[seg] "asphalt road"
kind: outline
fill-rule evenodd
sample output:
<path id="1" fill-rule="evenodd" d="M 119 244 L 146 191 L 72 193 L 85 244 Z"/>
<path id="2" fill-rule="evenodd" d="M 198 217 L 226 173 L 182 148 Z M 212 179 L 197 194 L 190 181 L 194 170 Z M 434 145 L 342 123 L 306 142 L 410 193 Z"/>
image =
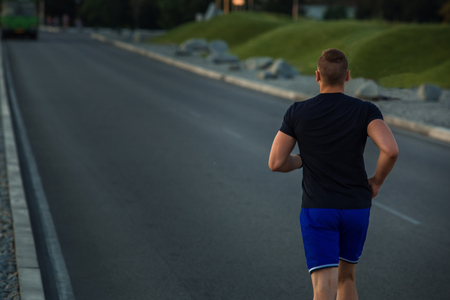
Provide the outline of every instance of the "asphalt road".
<path id="1" fill-rule="evenodd" d="M 42 34 L 39 41 L 19 40 L 6 41 L 16 92 L 45 189 L 76 298 L 80 300 L 107 299 L 312 299 L 312 289 L 304 257 L 298 219 L 301 202 L 301 170 L 287 174 L 272 173 L 267 166 L 269 150 L 285 111 L 291 102 L 196 75 L 76 34 Z M 447 299 L 450 292 L 450 218 L 450 146 L 415 135 L 394 130 L 400 149 L 399 161 L 376 199 L 378 204 L 372 208 L 368 238 L 357 272 L 360 299 Z M 366 148 L 367 173 L 373 173 L 378 153 L 370 139 Z"/>

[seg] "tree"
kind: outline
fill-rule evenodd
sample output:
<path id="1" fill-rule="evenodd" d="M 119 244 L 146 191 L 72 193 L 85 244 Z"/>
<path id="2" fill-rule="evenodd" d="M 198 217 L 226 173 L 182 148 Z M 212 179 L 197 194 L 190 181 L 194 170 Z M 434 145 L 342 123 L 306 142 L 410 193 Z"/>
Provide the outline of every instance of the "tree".
<path id="1" fill-rule="evenodd" d="M 381 1 L 379 0 L 370 0 L 372 1 L 364 0 L 361 0 L 357 1 L 356 6 L 355 17 L 358 19 L 370 19 L 376 17 L 380 17 L 381 19 L 381 8 L 380 10 Z"/>
<path id="2" fill-rule="evenodd" d="M 438 20 L 438 12 L 440 5 L 441 0 L 429 0 L 425 1 L 421 0 L 383 0 L 382 3 L 381 9 L 383 13 L 383 18 L 390 21 L 420 22 L 429 22 Z"/>
<path id="3" fill-rule="evenodd" d="M 46 0 L 45 3 L 45 11 L 44 13 L 46 16 L 49 15 L 53 17 L 56 16 L 62 16 L 63 14 L 67 14 L 71 17 L 72 21 L 75 17 L 76 13 L 76 4 L 74 0 Z"/>
<path id="4" fill-rule="evenodd" d="M 140 9 L 138 19 L 138 24 L 140 28 L 154 29 L 158 29 L 161 28 L 158 24 L 160 16 L 160 12 L 157 1 L 153 0 L 146 0 Z"/>
<path id="5" fill-rule="evenodd" d="M 341 5 L 332 6 L 328 6 L 328 7 L 324 14 L 324 18 L 325 20 L 342 19 L 346 19 L 347 17 L 347 13 L 346 6 L 341 4 Z"/>
<path id="6" fill-rule="evenodd" d="M 117 28 L 120 27 L 130 27 L 132 20 L 129 3 L 125 0 L 84 0 L 81 7 L 81 14 L 85 22 L 88 26 L 109 27 Z"/>
<path id="7" fill-rule="evenodd" d="M 292 17 L 293 21 L 297 21 L 298 17 L 299 1 L 297 0 L 293 0 L 292 11 Z"/>
<path id="8" fill-rule="evenodd" d="M 195 20 L 195 14 L 199 12 L 205 12 L 211 0 L 158 0 L 158 6 L 160 13 L 158 23 L 162 28 L 171 28 L 183 23 Z"/>
<path id="9" fill-rule="evenodd" d="M 293 11 L 293 0 L 267 0 L 263 5 L 263 10 L 265 11 L 284 14 L 291 15 L 292 15 Z M 299 2 L 304 2 L 300 0 Z"/>
<path id="10" fill-rule="evenodd" d="M 445 2 L 439 11 L 439 15 L 443 18 L 443 22 L 446 23 L 450 23 L 450 1 Z"/>
<path id="11" fill-rule="evenodd" d="M 414 22 L 429 22 L 438 21 L 438 10 L 442 1 L 440 0 L 426 0 L 428 1 L 420 0 L 358 0 L 357 4 L 356 15 L 357 19 L 364 19 L 368 18 L 379 17 L 389 21 Z"/>
<path id="12" fill-rule="evenodd" d="M 142 7 L 147 1 L 148 0 L 129 0 L 129 3 L 131 7 L 133 20 L 134 22 L 134 28 L 139 28 L 139 18 Z"/>

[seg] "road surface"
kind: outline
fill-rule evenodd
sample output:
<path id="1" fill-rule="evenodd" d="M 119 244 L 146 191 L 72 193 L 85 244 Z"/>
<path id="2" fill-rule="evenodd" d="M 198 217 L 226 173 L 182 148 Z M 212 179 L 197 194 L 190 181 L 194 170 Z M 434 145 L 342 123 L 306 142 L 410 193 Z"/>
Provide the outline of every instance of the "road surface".
<path id="1" fill-rule="evenodd" d="M 269 150 L 285 111 L 292 102 L 199 76 L 76 34 L 58 34 L 42 33 L 39 41 L 9 40 L 5 41 L 17 96 L 52 214 L 76 299 L 312 299 L 312 289 L 304 257 L 298 218 L 301 204 L 301 170 L 287 174 L 272 173 L 267 166 Z M 450 217 L 450 146 L 417 135 L 393 130 L 400 149 L 398 163 L 381 190 L 371 213 L 371 222 L 365 249 L 357 270 L 357 282 L 360 299 L 445 299 L 450 292 Z M 378 151 L 369 139 L 366 149 L 366 165 L 369 175 L 374 172 Z M 45 283 L 48 299 L 55 299 L 51 284 Z"/>

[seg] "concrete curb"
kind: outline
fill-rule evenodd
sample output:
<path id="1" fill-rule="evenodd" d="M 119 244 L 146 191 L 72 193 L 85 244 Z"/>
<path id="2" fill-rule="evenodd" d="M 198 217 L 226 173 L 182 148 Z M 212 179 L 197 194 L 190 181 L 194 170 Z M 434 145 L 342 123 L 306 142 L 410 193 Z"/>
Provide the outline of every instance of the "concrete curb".
<path id="1" fill-rule="evenodd" d="M 102 42 L 109 43 L 120 48 L 146 56 L 173 66 L 210 78 L 223 81 L 243 87 L 292 100 L 296 100 L 301 101 L 310 98 L 308 95 L 271 86 L 228 75 L 218 72 L 210 70 L 191 64 L 187 63 L 153 52 L 128 43 L 108 38 L 100 34 L 95 33 L 91 33 L 91 38 L 98 40 Z"/>
<path id="2" fill-rule="evenodd" d="M 237 77 L 228 75 L 224 77 L 223 81 L 243 87 L 251 89 L 268 94 L 284 98 L 295 101 L 303 101 L 311 98 L 311 96 L 304 94 L 284 89 L 274 87 L 261 83 L 254 82 Z"/>
<path id="3" fill-rule="evenodd" d="M 431 138 L 450 143 L 450 130 L 442 127 L 431 126 L 418 123 L 399 118 L 394 116 L 386 115 L 384 118 L 385 122 L 389 125 L 417 133 L 427 136 Z"/>
<path id="4" fill-rule="evenodd" d="M 108 38 L 103 35 L 95 33 L 91 33 L 91 38 L 103 42 L 112 44 L 120 48 L 146 56 L 151 58 L 180 68 L 194 73 L 214 79 L 223 81 L 243 87 L 255 90 L 261 92 L 295 101 L 302 101 L 311 98 L 311 96 L 304 94 L 251 81 L 238 77 L 226 75 L 219 72 L 209 70 L 198 66 L 183 62 L 142 48 L 128 43 Z M 387 115 L 383 118 L 388 125 L 393 126 L 430 137 L 431 138 L 450 143 L 450 130 L 445 128 L 426 125 L 410 121 L 394 116 Z"/>
<path id="5" fill-rule="evenodd" d="M 15 136 L 12 123 L 12 118 L 7 96 L 6 89 L 3 64 L 3 52 L 0 52 L 0 99 L 2 111 L 2 124 L 4 133 L 5 151 L 8 181 L 9 194 L 12 212 L 15 244 L 16 260 L 18 273 L 20 294 L 22 300 L 45 300 L 41 275 L 37 259 L 36 249 L 24 190 L 18 156 L 17 147 L 15 141 Z"/>

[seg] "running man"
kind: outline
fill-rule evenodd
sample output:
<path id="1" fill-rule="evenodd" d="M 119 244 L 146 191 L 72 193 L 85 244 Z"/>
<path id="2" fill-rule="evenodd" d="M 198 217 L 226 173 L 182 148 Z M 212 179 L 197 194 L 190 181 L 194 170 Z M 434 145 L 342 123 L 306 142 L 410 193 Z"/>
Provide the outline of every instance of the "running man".
<path id="1" fill-rule="evenodd" d="M 374 104 L 351 97 L 344 94 L 345 83 L 351 78 L 347 60 L 343 52 L 337 49 L 329 49 L 324 51 L 318 61 L 316 76 L 320 89 L 320 94 L 303 102 L 297 102 L 290 106 L 285 115 L 282 125 L 273 142 L 269 159 L 269 168 L 275 172 L 289 172 L 303 167 L 303 193 L 300 220 L 305 254 L 308 268 L 311 276 L 314 293 L 314 300 L 331 299 L 346 300 L 358 299 L 355 282 L 356 265 L 362 253 L 368 227 L 371 203 L 396 161 L 398 154 L 397 144 L 380 111 Z M 376 171 L 373 177 L 367 178 L 363 157 L 367 136 L 371 137 L 380 151 Z M 301 153 L 297 155 L 290 154 L 297 142 Z"/>

